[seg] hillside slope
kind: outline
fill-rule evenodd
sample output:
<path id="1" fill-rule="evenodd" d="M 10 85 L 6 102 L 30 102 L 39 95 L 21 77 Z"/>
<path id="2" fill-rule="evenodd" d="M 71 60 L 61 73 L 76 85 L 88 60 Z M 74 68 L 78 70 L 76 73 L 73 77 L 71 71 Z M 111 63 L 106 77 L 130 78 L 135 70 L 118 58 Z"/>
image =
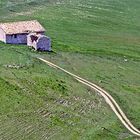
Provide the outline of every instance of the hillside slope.
<path id="1" fill-rule="evenodd" d="M 139 0 L 76 0 L 67 0 L 63 1 L 51 0 L 31 0 L 27 1 L 19 0 L 18 2 L 13 0 L 0 0 L 0 22 L 36 19 L 47 29 L 47 34 L 53 39 L 53 48 L 56 53 L 46 53 L 34 52 L 26 46 L 8 45 L 0 43 L 0 95 L 1 99 L 0 118 L 0 139 L 12 140 L 17 140 L 21 139 L 25 140 L 66 139 L 78 140 L 109 139 L 113 140 L 120 139 L 136 139 L 136 137 L 132 136 L 121 124 L 115 115 L 110 109 L 103 99 L 96 93 L 90 89 L 80 84 L 70 77 L 59 71 L 50 68 L 36 59 L 39 56 L 51 61 L 68 70 L 92 82 L 96 83 L 108 91 L 116 100 L 130 119 L 138 129 L 140 125 L 140 114 L 139 110 L 140 102 L 140 41 L 140 20 L 139 16 L 140 10 L 139 6 L 140 4 Z"/>

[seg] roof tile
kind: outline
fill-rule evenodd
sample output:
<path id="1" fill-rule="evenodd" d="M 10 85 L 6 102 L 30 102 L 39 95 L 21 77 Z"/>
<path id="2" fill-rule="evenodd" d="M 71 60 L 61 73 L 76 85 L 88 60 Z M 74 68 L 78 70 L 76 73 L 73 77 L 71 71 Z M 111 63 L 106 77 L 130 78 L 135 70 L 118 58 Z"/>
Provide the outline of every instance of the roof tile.
<path id="1" fill-rule="evenodd" d="M 16 22 L 4 23 L 0 23 L 0 28 L 2 28 L 6 34 L 18 34 L 22 33 L 35 32 L 41 32 L 45 31 L 45 30 L 40 23 L 36 20 L 31 20 L 33 21 L 24 21 Z"/>

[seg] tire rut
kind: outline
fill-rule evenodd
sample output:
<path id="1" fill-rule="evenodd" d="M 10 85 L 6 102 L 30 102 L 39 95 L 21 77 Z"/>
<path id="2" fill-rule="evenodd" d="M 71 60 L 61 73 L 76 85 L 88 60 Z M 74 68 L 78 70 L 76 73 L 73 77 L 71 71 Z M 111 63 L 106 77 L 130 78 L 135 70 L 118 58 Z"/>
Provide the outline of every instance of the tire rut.
<path id="1" fill-rule="evenodd" d="M 51 67 L 57 69 L 58 69 L 66 73 L 71 76 L 78 81 L 83 84 L 91 88 L 100 93 L 103 98 L 104 98 L 106 102 L 110 107 L 116 115 L 121 122 L 125 127 L 126 128 L 133 134 L 139 136 L 140 136 L 140 132 L 130 121 L 126 116 L 125 114 L 115 100 L 110 94 L 103 89 L 97 85 L 88 81 L 87 80 L 80 77 L 56 65 L 46 60 L 41 58 L 36 58 L 39 59 L 41 61 L 45 62 L 47 64 Z"/>

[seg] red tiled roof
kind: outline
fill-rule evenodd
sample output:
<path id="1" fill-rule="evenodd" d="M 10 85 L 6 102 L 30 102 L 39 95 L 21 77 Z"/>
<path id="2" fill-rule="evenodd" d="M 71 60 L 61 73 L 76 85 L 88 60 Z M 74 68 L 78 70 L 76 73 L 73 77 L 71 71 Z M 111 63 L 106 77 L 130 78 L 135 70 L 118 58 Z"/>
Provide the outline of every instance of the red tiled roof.
<path id="1" fill-rule="evenodd" d="M 22 33 L 35 32 L 41 32 L 45 31 L 45 30 L 40 23 L 36 20 L 31 20 L 33 21 L 24 21 L 16 22 L 4 23 L 0 23 L 0 28 L 2 28 L 6 34 L 18 34 Z"/>

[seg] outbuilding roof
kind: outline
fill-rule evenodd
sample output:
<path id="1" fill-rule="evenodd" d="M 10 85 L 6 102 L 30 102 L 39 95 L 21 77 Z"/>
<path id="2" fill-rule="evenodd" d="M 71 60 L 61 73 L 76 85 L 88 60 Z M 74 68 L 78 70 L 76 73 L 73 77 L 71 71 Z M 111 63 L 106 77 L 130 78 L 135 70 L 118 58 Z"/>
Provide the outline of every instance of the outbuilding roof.
<path id="1" fill-rule="evenodd" d="M 36 20 L 33 20 L 29 21 L 22 21 L 16 22 L 4 23 L 0 23 L 0 28 L 7 34 L 19 34 L 23 33 L 36 32 L 44 32 L 45 30 L 40 23 Z"/>

